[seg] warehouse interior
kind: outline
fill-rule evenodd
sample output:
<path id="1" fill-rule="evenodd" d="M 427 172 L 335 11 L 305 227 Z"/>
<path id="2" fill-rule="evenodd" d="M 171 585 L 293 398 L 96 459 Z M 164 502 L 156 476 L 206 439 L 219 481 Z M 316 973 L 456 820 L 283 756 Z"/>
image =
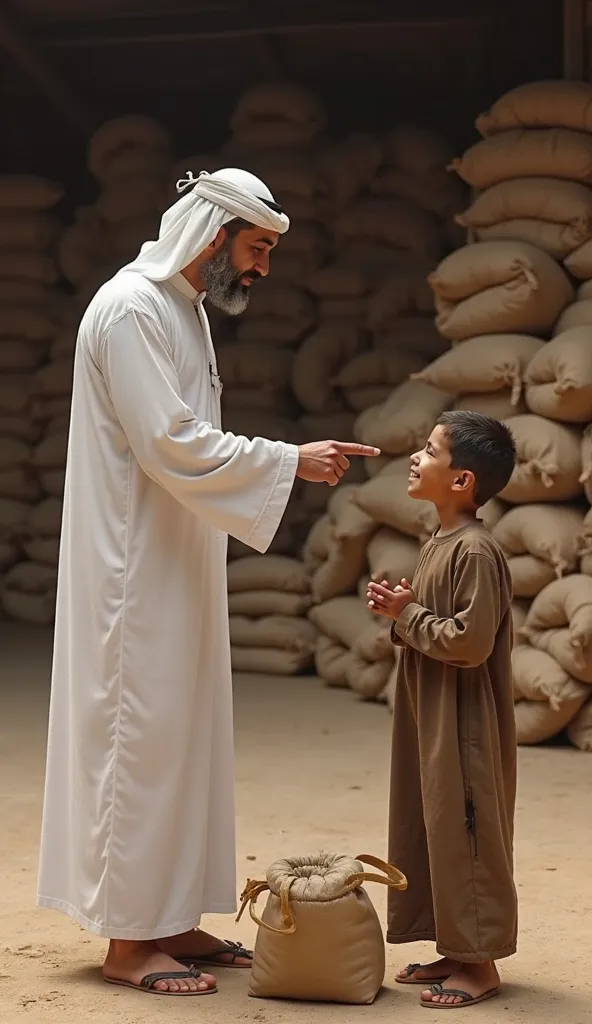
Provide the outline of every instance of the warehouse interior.
<path id="1" fill-rule="evenodd" d="M 9 897 L 0 913 L 8 947 L 0 953 L 0 1010 L 58 1024 L 66 1011 L 90 1012 L 102 1024 L 121 1019 L 121 1005 L 84 964 L 100 957 L 100 942 L 82 948 L 75 928 L 33 910 L 72 367 L 78 323 L 95 290 L 152 238 L 185 173 L 241 165 L 264 178 L 293 221 L 244 317 L 230 318 L 208 308 L 223 386 L 225 429 L 297 443 L 337 435 L 382 447 L 380 466 L 355 465 L 338 489 L 297 485 L 269 554 L 261 557 L 229 538 L 229 614 L 237 714 L 239 881 L 281 856 L 328 846 L 385 853 L 389 741 L 397 659 L 384 628 L 365 608 L 369 576 L 411 576 L 434 522 L 398 498 L 409 454 L 444 408 L 473 408 L 513 421 L 518 432 L 522 474 L 483 515 L 509 560 L 516 594 L 514 683 L 521 769 L 517 848 L 524 926 L 523 953 L 508 969 L 508 1020 L 584 1020 L 584 931 L 580 922 L 586 826 L 580 810 L 592 796 L 588 754 L 592 749 L 592 570 L 592 374 L 560 394 L 555 339 L 567 339 L 577 371 L 592 360 L 592 199 L 592 125 L 568 97 L 532 123 L 494 105 L 527 82 L 588 83 L 589 4 L 584 0 L 480 0 L 353 1 L 176 0 L 15 0 L 0 3 L 0 680 L 0 793 L 7 809 Z M 526 259 L 539 288 L 512 322 L 490 304 L 483 313 L 452 298 L 464 253 L 473 266 L 473 244 L 510 246 L 500 260 Z M 211 1020 L 264 1019 L 243 1006 L 243 979 L 233 977 Z M 525 150 L 477 151 L 522 126 Z M 390 989 L 371 1019 L 385 1020 L 403 1004 Z M 584 648 L 573 653 L 574 605 L 583 610 Z M 530 141 L 539 130 L 558 134 L 539 157 Z M 502 214 L 483 213 L 483 199 L 500 187 Z M 308 1008 L 282 1006 L 273 1021 L 296 1021 Z M 494 337 L 505 368 L 482 363 Z M 492 109 L 500 126 L 479 130 L 478 116 Z M 336 1008 L 315 1008 L 314 1019 L 343 1020 Z M 520 178 L 532 187 L 526 200 L 508 189 Z M 144 1019 L 142 1007 L 129 1003 L 128 1024 Z M 533 432 L 555 453 L 532 451 Z M 251 922 L 240 933 L 241 942 L 255 937 Z M 527 460 L 543 465 L 535 482 Z M 401 959 L 390 947 L 389 970 Z M 408 1020 L 424 1011 L 409 1003 Z M 175 1004 L 170 1020 L 187 1016 Z M 497 1021 L 495 1005 L 482 1019 Z"/>

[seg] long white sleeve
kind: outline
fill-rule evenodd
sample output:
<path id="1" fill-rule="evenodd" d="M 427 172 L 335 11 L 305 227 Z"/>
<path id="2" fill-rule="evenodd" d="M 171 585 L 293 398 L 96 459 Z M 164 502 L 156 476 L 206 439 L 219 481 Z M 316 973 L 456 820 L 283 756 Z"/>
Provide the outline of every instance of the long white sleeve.
<path id="1" fill-rule="evenodd" d="M 105 333 L 98 348 L 98 363 L 117 416 L 132 451 L 144 472 L 203 520 L 262 552 L 266 551 L 279 525 L 294 483 L 298 460 L 298 449 L 295 445 L 258 438 L 252 440 L 216 429 L 209 423 L 200 421 L 184 402 L 168 339 L 161 325 L 144 312 L 130 311 L 115 322 Z"/>

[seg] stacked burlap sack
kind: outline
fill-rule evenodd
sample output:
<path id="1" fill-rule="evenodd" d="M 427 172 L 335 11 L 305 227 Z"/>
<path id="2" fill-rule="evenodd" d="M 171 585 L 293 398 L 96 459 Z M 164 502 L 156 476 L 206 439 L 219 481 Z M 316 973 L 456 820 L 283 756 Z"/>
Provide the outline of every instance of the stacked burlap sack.
<path id="1" fill-rule="evenodd" d="M 295 559 L 279 555 L 250 555 L 235 560 L 228 565 L 228 600 L 232 667 L 234 671 L 286 675 L 296 675 L 312 669 L 317 635 L 316 628 L 306 617 L 312 602 L 310 591 L 310 578 L 303 563 Z"/>
<path id="2" fill-rule="evenodd" d="M 161 215 L 169 202 L 168 191 L 171 158 L 169 141 L 166 131 L 152 118 L 141 115 L 125 115 L 106 122 L 95 132 L 90 141 L 87 155 L 88 167 L 99 188 L 99 194 L 93 203 L 77 209 L 74 222 L 65 232 L 61 241 L 59 253 L 60 266 L 65 277 L 76 289 L 79 314 L 83 311 L 97 288 L 122 266 L 136 256 L 143 242 L 156 237 Z"/>
<path id="3" fill-rule="evenodd" d="M 52 620 L 55 597 L 55 569 L 48 564 L 45 551 L 33 543 L 32 529 L 38 518 L 43 491 L 37 470 L 38 451 L 44 435 L 36 401 L 36 383 L 51 348 L 63 326 L 67 301 L 56 285 L 59 277 L 55 254 L 61 227 L 56 208 L 63 195 L 61 187 L 46 179 L 27 175 L 0 177 L 0 607 L 4 615 L 25 622 L 48 623 Z"/>

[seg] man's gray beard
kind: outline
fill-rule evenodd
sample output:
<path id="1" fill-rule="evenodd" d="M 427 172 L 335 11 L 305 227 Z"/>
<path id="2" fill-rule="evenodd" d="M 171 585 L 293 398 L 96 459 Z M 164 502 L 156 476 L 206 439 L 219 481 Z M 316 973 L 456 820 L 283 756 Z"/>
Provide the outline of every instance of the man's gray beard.
<path id="1" fill-rule="evenodd" d="M 201 273 L 209 302 L 224 313 L 234 316 L 241 314 L 246 310 L 250 299 L 249 287 L 241 284 L 236 269 L 230 259 L 230 246 L 227 241 L 213 257 L 202 266 Z"/>

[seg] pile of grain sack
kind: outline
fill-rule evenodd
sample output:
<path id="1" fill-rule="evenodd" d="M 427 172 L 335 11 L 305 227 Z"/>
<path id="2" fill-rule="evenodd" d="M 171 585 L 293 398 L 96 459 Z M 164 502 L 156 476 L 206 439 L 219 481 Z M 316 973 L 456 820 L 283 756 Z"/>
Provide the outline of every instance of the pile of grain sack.
<path id="1" fill-rule="evenodd" d="M 364 572 L 396 581 L 412 576 L 422 544 L 436 525 L 432 507 L 407 498 L 408 455 L 423 445 L 439 413 L 447 408 L 470 409 L 505 419 L 516 437 L 519 462 L 506 490 L 484 509 L 484 517 L 508 557 L 515 593 L 514 685 L 519 742 L 539 743 L 566 729 L 571 741 L 583 750 L 592 748 L 592 343 L 592 86 L 580 82 L 533 83 L 510 92 L 476 121 L 483 140 L 450 165 L 473 190 L 471 205 L 455 219 L 468 232 L 471 242 L 447 255 L 427 277 L 435 301 L 437 330 L 450 346 L 428 365 L 414 372 L 382 402 L 365 409 L 354 424 L 357 440 L 382 447 L 383 457 L 367 467 L 374 477 L 362 485 L 348 488 L 347 502 L 335 501 L 309 534 L 304 556 L 312 571 L 314 606 L 309 615 L 321 631 L 316 652 L 316 669 L 329 685 L 348 685 L 367 696 L 389 696 L 394 678 L 384 673 L 373 692 L 355 684 L 351 665 L 368 616 L 356 593 L 365 591 Z M 349 545 L 347 565 L 334 561 L 344 542 Z M 341 623 L 355 608 L 356 620 L 336 630 L 331 614 Z"/>
<path id="2" fill-rule="evenodd" d="M 66 326 L 68 301 L 58 286 L 59 272 L 55 256 L 62 226 L 56 210 L 63 196 L 61 187 L 46 179 L 27 175 L 0 176 L 0 615 L 25 622 L 44 624 L 52 622 L 55 604 L 56 573 L 61 510 L 60 492 L 65 463 L 64 426 L 67 421 L 69 402 L 61 402 L 55 377 L 47 363 Z"/>

